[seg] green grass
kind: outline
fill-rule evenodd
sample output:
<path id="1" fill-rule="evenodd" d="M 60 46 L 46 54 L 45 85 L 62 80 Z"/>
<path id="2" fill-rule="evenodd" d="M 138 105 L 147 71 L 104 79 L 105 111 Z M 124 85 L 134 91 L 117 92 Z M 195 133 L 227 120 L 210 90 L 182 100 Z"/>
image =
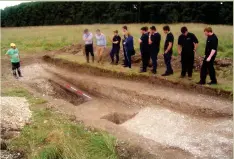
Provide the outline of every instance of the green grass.
<path id="1" fill-rule="evenodd" d="M 46 103 L 47 101 L 41 98 L 35 97 L 25 89 L 20 87 L 17 87 L 13 88 L 3 88 L 3 92 L 1 94 L 2 96 L 6 96 L 21 97 L 25 97 L 31 105 L 34 105 Z"/>
<path id="2" fill-rule="evenodd" d="M 32 116 L 32 120 L 31 124 L 24 126 L 19 137 L 12 139 L 8 147 L 10 150 L 23 152 L 26 158 L 31 159 L 116 159 L 117 155 L 115 149 L 115 138 L 104 132 L 98 131 L 91 131 L 87 129 L 82 125 L 70 121 L 68 117 L 57 112 L 55 112 L 48 108 L 38 107 L 38 105 L 46 102 L 45 100 L 35 97 L 25 89 L 15 86 L 8 88 L 4 86 L 2 90 L 2 96 L 11 96 L 24 97 L 28 100 L 31 105 L 30 108 L 33 113 Z"/>
<path id="3" fill-rule="evenodd" d="M 82 38 L 83 29 L 88 28 L 94 33 L 97 28 L 98 28 L 107 36 L 108 46 L 112 46 L 110 40 L 113 34 L 113 30 L 119 29 L 121 35 L 122 35 L 121 30 L 122 24 L 104 24 L 97 24 L 93 25 L 84 25 L 62 26 L 50 26 L 30 27 L 8 28 L 1 28 L 2 33 L 1 48 L 2 55 L 6 52 L 9 47 L 9 43 L 15 42 L 19 50 L 23 54 L 32 53 L 39 53 L 45 51 L 58 49 L 71 44 L 76 43 L 83 43 Z M 219 37 L 218 58 L 222 58 L 226 57 L 233 58 L 233 27 L 224 25 L 211 25 L 215 33 Z M 189 31 L 195 34 L 198 38 L 199 42 L 199 46 L 197 52 L 200 55 L 204 55 L 205 44 L 206 42 L 206 37 L 204 36 L 203 29 L 208 25 L 202 24 L 198 24 L 189 23 L 185 24 L 170 24 L 171 30 L 175 37 L 174 50 L 174 55 L 177 56 L 177 41 L 180 34 L 180 28 L 185 25 L 188 27 Z M 164 24 L 128 24 L 129 30 L 134 37 L 134 41 L 136 50 L 139 50 L 138 38 L 140 37 L 140 28 L 147 25 L 148 26 L 155 25 L 162 36 L 161 47 L 161 52 L 163 49 L 163 45 L 165 38 L 162 28 Z"/>
<path id="4" fill-rule="evenodd" d="M 101 64 L 93 63 L 89 63 L 87 64 L 84 57 L 82 56 L 73 55 L 65 54 L 67 55 L 60 54 L 55 56 L 55 58 L 67 60 L 73 62 L 75 62 L 79 64 L 89 66 L 94 68 L 98 68 L 106 70 L 108 70 L 114 73 L 118 72 L 122 72 L 128 75 L 129 77 L 134 76 L 138 76 L 140 75 L 139 70 L 139 64 L 136 65 L 138 66 L 133 66 L 132 69 L 125 68 L 120 65 L 111 65 L 108 63 Z M 232 68 L 225 68 L 217 71 L 217 76 L 219 84 L 210 86 L 209 85 L 205 85 L 205 87 L 210 87 L 227 91 L 232 91 L 233 89 L 233 85 L 232 81 L 233 79 Z M 177 82 L 181 82 L 187 84 L 194 84 L 199 81 L 200 77 L 200 76 L 199 72 L 194 72 L 193 74 L 193 78 L 192 80 L 184 79 L 179 78 L 180 74 L 180 70 L 174 70 L 174 74 L 171 76 L 166 77 L 168 81 Z M 164 67 L 159 67 L 157 71 L 158 72 L 156 76 L 161 79 L 165 78 L 159 75 L 164 73 L 165 69 Z M 153 74 L 148 71 L 149 72 L 143 73 L 141 73 L 145 76 L 154 76 Z M 209 77 L 207 77 L 207 80 L 209 80 Z"/>

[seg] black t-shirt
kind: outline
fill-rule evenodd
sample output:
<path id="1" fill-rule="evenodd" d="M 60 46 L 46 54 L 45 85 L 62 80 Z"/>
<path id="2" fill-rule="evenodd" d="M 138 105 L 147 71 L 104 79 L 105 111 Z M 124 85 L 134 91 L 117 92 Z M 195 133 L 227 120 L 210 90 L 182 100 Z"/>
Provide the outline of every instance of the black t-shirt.
<path id="1" fill-rule="evenodd" d="M 196 36 L 192 33 L 188 33 L 187 36 L 186 36 L 182 34 L 179 36 L 178 41 L 178 46 L 179 44 L 182 48 L 182 53 L 191 52 L 193 52 L 194 48 L 194 43 L 198 43 L 198 40 Z"/>
<path id="2" fill-rule="evenodd" d="M 149 46 L 151 52 L 152 51 L 159 51 L 160 47 L 161 35 L 158 33 L 153 33 L 155 34 L 151 35 L 151 37 L 150 37 L 152 42 L 153 43 L 149 45 L 150 47 Z"/>
<path id="3" fill-rule="evenodd" d="M 172 54 L 173 46 L 174 41 L 174 37 L 172 33 L 171 32 L 167 34 L 164 46 L 164 50 L 165 52 L 168 46 L 169 46 L 169 42 L 172 42 L 172 46 L 170 50 L 169 49 L 168 53 Z"/>
<path id="4" fill-rule="evenodd" d="M 112 44 L 113 48 L 120 48 L 121 37 L 119 35 L 115 35 L 117 36 L 114 36 L 112 40 L 114 41 L 112 42 L 118 41 L 118 43 L 117 44 L 113 43 Z"/>
<path id="5" fill-rule="evenodd" d="M 142 41 L 140 45 L 140 50 L 143 52 L 148 52 L 149 50 L 148 38 L 149 38 L 148 34 L 142 34 L 141 38 L 140 38 Z"/>
<path id="6" fill-rule="evenodd" d="M 217 54 L 218 43 L 218 39 L 216 35 L 214 34 L 213 33 L 210 37 L 209 35 L 206 42 L 205 55 L 208 56 L 210 55 L 212 49 L 217 51 L 216 52 L 215 54 Z"/>

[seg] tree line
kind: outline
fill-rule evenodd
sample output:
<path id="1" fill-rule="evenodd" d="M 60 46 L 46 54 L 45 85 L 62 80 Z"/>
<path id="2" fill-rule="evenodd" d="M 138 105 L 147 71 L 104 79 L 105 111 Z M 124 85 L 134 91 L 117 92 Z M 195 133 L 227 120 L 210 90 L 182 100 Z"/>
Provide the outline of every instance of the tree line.
<path id="1" fill-rule="evenodd" d="M 99 23 L 110 24 L 121 23 L 176 23 L 180 22 L 218 24 L 226 24 L 233 25 L 233 2 L 29 2 L 10 7 L 8 7 L 1 11 L 1 27 L 8 27 L 31 26 L 56 25 L 90 24 Z"/>

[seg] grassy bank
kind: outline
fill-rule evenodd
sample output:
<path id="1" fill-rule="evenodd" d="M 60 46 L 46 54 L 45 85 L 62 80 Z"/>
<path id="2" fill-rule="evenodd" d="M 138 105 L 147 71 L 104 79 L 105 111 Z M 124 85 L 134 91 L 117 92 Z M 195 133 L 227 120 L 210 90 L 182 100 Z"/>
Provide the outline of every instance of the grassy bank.
<path id="1" fill-rule="evenodd" d="M 206 92 L 213 91 L 219 94 L 221 90 L 225 92 L 230 95 L 233 89 L 232 81 L 232 77 L 218 78 L 219 83 L 218 85 L 214 85 L 208 86 L 210 85 L 200 86 L 195 83 L 199 81 L 199 72 L 194 72 L 192 81 L 185 78 L 183 79 L 179 78 L 180 72 L 180 70 L 173 70 L 175 71 L 174 75 L 166 77 L 159 76 L 161 75 L 159 74 L 164 73 L 165 69 L 166 68 L 162 67 L 158 68 L 158 72 L 157 75 L 154 75 L 150 72 L 149 71 L 145 73 L 139 73 L 139 64 L 136 65 L 131 68 L 133 69 L 124 68 L 120 65 L 110 65 L 109 63 L 99 64 L 95 63 L 91 63 L 87 64 L 84 57 L 82 56 L 74 55 L 70 55 L 68 54 L 64 55 L 60 54 L 62 55 L 55 55 L 53 59 L 64 60 L 64 64 L 61 60 L 61 65 L 64 67 L 68 67 L 69 63 L 71 68 L 75 69 L 77 68 L 78 72 L 82 70 L 80 66 L 82 66 L 85 68 L 89 68 L 89 70 L 83 70 L 87 73 L 91 71 L 92 74 L 96 74 L 99 75 L 98 71 L 99 72 L 101 72 L 105 74 L 105 76 L 121 77 L 129 79 L 143 80 L 144 81 L 156 83 L 160 84 L 173 86 L 176 87 L 180 85 L 184 88 L 189 89 L 195 89 L 204 93 Z M 222 75 L 220 72 L 220 76 Z"/>
<path id="2" fill-rule="evenodd" d="M 8 28 L 1 28 L 2 37 L 1 48 L 1 54 L 4 54 L 9 47 L 9 43 L 15 42 L 21 53 L 31 53 L 29 54 L 44 52 L 42 51 L 53 50 L 58 49 L 73 43 L 82 43 L 82 34 L 84 29 L 89 28 L 94 34 L 97 27 L 107 36 L 108 42 L 108 46 L 112 46 L 110 40 L 113 34 L 113 30 L 117 30 L 121 31 L 122 24 L 105 25 L 101 24 L 97 24 L 93 25 L 85 25 L 63 26 L 50 26 L 30 27 Z M 212 25 L 213 30 L 217 35 L 219 39 L 218 58 L 226 57 L 233 58 L 233 35 L 232 26 L 219 25 Z M 177 40 L 180 33 L 180 28 L 185 25 L 188 27 L 189 31 L 194 33 L 198 37 L 199 41 L 199 45 L 197 53 L 203 56 L 206 39 L 203 33 L 203 29 L 208 25 L 202 24 L 190 24 L 170 24 L 171 30 L 175 37 L 174 54 L 176 57 L 177 53 Z M 155 25 L 162 36 L 161 46 L 161 50 L 162 50 L 165 37 L 162 30 L 163 24 L 128 24 L 129 29 L 134 37 L 135 49 L 139 50 L 138 38 L 140 37 L 140 33 L 139 29 L 143 26 L 147 25 L 148 26 Z"/>
<path id="3" fill-rule="evenodd" d="M 8 146 L 10 150 L 23 152 L 25 158 L 34 159 L 101 159 L 116 159 L 117 157 L 115 149 L 115 138 L 111 136 L 104 132 L 95 131 L 91 131 L 79 124 L 72 122 L 68 117 L 44 107 L 39 107 L 38 104 L 43 104 L 47 102 L 42 99 L 35 97 L 25 89 L 18 87 L 11 87 L 11 88 L 3 86 L 2 92 L 2 96 L 11 96 L 24 97 L 28 100 L 31 105 L 30 108 L 33 113 L 32 120 L 31 124 L 27 125 L 23 128 L 19 137 L 13 139 Z"/>

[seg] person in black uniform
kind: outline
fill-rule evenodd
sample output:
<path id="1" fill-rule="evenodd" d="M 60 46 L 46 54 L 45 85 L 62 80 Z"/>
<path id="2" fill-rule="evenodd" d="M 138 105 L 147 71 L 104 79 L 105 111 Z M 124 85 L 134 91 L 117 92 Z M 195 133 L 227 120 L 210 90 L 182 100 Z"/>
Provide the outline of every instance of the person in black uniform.
<path id="1" fill-rule="evenodd" d="M 204 33 L 207 37 L 205 52 L 205 58 L 204 58 L 200 73 L 200 81 L 196 84 L 200 84 L 202 85 L 206 83 L 207 70 L 209 73 L 209 75 L 211 80 L 212 81 L 207 84 L 217 84 L 216 74 L 215 73 L 214 64 L 215 58 L 217 54 L 218 43 L 218 39 L 216 35 L 213 32 L 211 27 L 208 27 L 204 29 Z"/>
<path id="2" fill-rule="evenodd" d="M 141 33 L 142 35 L 140 39 L 139 38 L 140 47 L 142 58 L 142 70 L 141 68 L 140 72 L 146 72 L 147 70 L 149 59 L 150 58 L 149 49 L 148 39 L 149 35 L 148 34 L 147 29 L 146 27 L 142 27 L 141 29 Z"/>
<path id="3" fill-rule="evenodd" d="M 128 59 L 127 54 L 125 50 L 127 50 L 123 47 L 126 47 L 124 45 L 126 37 L 125 35 L 128 30 L 127 26 L 123 26 L 122 28 L 123 34 L 124 35 L 123 38 L 122 42 L 124 57 L 124 61 L 123 65 L 124 67 L 128 67 Z"/>
<path id="4" fill-rule="evenodd" d="M 172 74 L 173 74 L 173 70 L 171 66 L 171 59 L 173 51 L 172 51 L 173 49 L 174 37 L 172 33 L 170 31 L 170 27 L 166 25 L 166 26 L 163 27 L 163 30 L 166 35 L 166 38 L 164 46 L 164 61 L 166 65 L 167 69 L 166 67 L 166 71 L 163 75 L 162 73 L 162 76 L 168 76 Z"/>
<path id="5" fill-rule="evenodd" d="M 156 74 L 157 70 L 157 58 L 160 48 L 161 35 L 156 31 L 156 27 L 154 26 L 152 26 L 151 28 L 150 26 L 149 42 L 149 49 L 151 60 L 152 60 L 153 68 L 151 71 L 153 74 Z"/>
<path id="6" fill-rule="evenodd" d="M 118 65 L 119 60 L 119 56 L 120 46 L 121 38 L 118 34 L 118 30 L 116 30 L 115 29 L 114 34 L 112 41 L 112 49 L 110 53 L 111 59 L 112 60 L 111 64 L 114 64 L 114 56 L 116 56 L 116 60 L 115 64 Z"/>
<path id="7" fill-rule="evenodd" d="M 198 44 L 198 40 L 196 36 L 192 33 L 188 32 L 187 26 L 186 28 L 185 26 L 181 28 L 181 34 L 178 39 L 178 52 L 181 56 L 181 61 L 182 67 L 181 76 L 179 77 L 184 78 L 186 74 L 187 71 L 189 79 L 193 78 L 192 77 L 193 68 L 194 62 L 194 54 L 196 53 L 196 49 Z"/>

